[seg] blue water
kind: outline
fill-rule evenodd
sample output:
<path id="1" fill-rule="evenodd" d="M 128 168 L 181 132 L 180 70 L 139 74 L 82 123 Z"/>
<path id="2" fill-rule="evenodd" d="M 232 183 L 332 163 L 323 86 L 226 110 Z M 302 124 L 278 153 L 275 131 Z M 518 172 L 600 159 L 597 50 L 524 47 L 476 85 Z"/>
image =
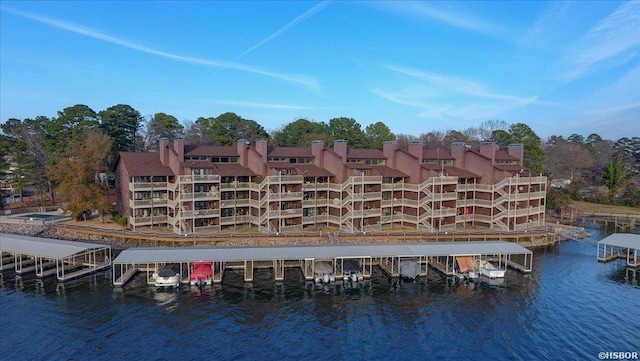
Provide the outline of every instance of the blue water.
<path id="1" fill-rule="evenodd" d="M 532 275 L 526 275 L 509 270 L 503 284 L 495 285 L 482 282 L 474 285 L 450 283 L 433 270 L 422 282 L 395 284 L 377 269 L 370 281 L 357 288 L 332 287 L 325 289 L 304 282 L 299 270 L 287 270 L 284 283 L 275 283 L 269 270 L 256 271 L 254 283 L 244 283 L 240 274 L 226 272 L 223 284 L 199 290 L 183 286 L 177 291 L 163 291 L 147 286 L 142 278 L 136 278 L 122 289 L 112 288 L 109 271 L 60 285 L 52 277 L 41 282 L 33 277 L 17 277 L 11 272 L 4 271 L 0 290 L 0 358 L 5 360 L 370 360 L 460 359 L 465 360 L 597 360 L 599 352 L 640 351 L 640 288 L 620 261 L 604 264 L 596 261 L 596 247 L 585 243 L 566 241 L 555 247 L 535 251 Z M 586 241 L 594 243 L 604 237 L 601 231 L 591 230 L 593 237 Z"/>

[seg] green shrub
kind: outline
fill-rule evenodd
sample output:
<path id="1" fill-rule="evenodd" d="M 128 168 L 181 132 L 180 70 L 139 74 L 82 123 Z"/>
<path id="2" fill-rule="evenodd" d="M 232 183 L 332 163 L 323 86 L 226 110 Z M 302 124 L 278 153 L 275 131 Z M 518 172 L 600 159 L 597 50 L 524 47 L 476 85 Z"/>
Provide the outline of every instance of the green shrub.
<path id="1" fill-rule="evenodd" d="M 115 213 L 117 214 L 114 214 L 113 218 L 115 222 L 123 226 L 126 226 L 127 222 L 127 218 L 122 216 L 122 215 Z"/>

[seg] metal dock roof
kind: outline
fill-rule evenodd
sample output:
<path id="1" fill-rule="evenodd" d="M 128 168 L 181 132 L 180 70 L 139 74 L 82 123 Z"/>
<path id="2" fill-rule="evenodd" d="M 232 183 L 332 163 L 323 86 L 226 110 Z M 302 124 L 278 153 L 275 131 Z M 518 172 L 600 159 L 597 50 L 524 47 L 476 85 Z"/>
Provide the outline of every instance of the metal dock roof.
<path id="1" fill-rule="evenodd" d="M 227 261 L 239 261 L 250 260 L 255 261 L 281 259 L 285 260 L 310 259 L 350 258 L 371 257 L 396 257 L 477 255 L 512 254 L 531 254 L 531 251 L 515 243 L 499 241 L 471 241 L 467 242 L 443 242 L 399 244 L 346 244 L 302 246 L 227 247 L 169 247 L 131 248 L 121 251 L 112 264 L 125 264 L 189 262 L 204 260 Z"/>
<path id="2" fill-rule="evenodd" d="M 598 246 L 602 244 L 612 246 L 624 248 L 636 249 L 640 249 L 640 235 L 635 234 L 623 233 L 615 233 L 610 235 L 598 242 Z"/>
<path id="3" fill-rule="evenodd" d="M 0 251 L 17 253 L 27 255 L 38 256 L 48 258 L 62 259 L 70 257 L 76 254 L 95 249 L 109 248 L 109 246 L 98 244 L 79 242 L 27 236 L 14 234 L 0 233 Z"/>

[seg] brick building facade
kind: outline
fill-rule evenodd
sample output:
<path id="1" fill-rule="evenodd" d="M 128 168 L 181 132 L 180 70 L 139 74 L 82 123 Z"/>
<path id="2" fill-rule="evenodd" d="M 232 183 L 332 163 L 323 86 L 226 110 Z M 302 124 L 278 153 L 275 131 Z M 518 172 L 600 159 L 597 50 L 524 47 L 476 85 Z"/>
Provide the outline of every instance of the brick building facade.
<path id="1" fill-rule="evenodd" d="M 369 149 L 351 149 L 345 141 L 337 140 L 330 149 L 321 141 L 314 141 L 310 147 L 270 147 L 265 140 L 253 144 L 241 139 L 233 146 L 187 145 L 182 138 L 171 143 L 162 138 L 158 153 L 121 153 L 116 164 L 117 211 L 127 218 L 129 228 L 167 226 L 176 234 L 193 234 L 204 235 L 224 229 L 239 227 L 254 227 L 267 234 L 294 232 L 320 226 L 342 232 L 370 232 L 398 225 L 425 232 L 447 231 L 469 225 L 501 230 L 523 230 L 544 225 L 547 177 L 536 176 L 522 166 L 523 148 L 520 144 L 510 145 L 508 151 L 502 151 L 492 142 L 482 143 L 480 150 L 472 150 L 463 143 L 452 143 L 451 152 L 441 149 L 425 149 L 422 143 L 410 143 L 407 150 L 400 149 L 395 142 L 385 142 L 383 150 Z"/>

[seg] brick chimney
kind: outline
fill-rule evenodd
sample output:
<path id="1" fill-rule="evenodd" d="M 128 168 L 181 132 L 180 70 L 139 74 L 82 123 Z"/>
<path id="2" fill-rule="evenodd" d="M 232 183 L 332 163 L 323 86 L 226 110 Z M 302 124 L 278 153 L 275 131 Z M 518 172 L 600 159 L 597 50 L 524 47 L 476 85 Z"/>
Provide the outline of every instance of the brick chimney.
<path id="1" fill-rule="evenodd" d="M 184 150 L 185 142 L 184 137 L 180 136 L 177 136 L 174 140 L 173 147 L 174 145 L 174 150 L 177 155 L 177 158 L 179 163 L 183 163 L 184 161 Z"/>
<path id="2" fill-rule="evenodd" d="M 465 152 L 467 148 L 466 144 L 463 142 L 455 142 L 451 144 L 451 154 L 453 158 L 454 156 L 455 162 L 455 166 L 460 168 L 464 168 L 465 166 Z"/>
<path id="3" fill-rule="evenodd" d="M 248 163 L 248 155 L 249 141 L 245 139 L 241 139 L 237 141 L 237 152 L 239 155 L 239 164 L 244 167 L 247 167 Z"/>
<path id="4" fill-rule="evenodd" d="M 333 149 L 335 153 L 339 155 L 342 159 L 344 165 L 347 161 L 347 141 L 345 140 L 335 140 Z"/>
<path id="5" fill-rule="evenodd" d="M 494 142 L 482 142 L 480 146 L 480 154 L 486 157 L 491 159 L 491 165 L 495 165 L 495 155 L 498 148 L 497 144 Z"/>
<path id="6" fill-rule="evenodd" d="M 263 165 L 264 164 L 266 164 L 267 160 L 268 147 L 268 143 L 267 140 L 257 140 L 255 143 L 255 149 L 257 153 L 261 156 Z"/>
<path id="7" fill-rule="evenodd" d="M 383 153 L 386 159 L 386 165 L 390 167 L 395 167 L 395 160 L 396 150 L 398 149 L 398 145 L 396 141 L 387 141 L 383 143 Z"/>
<path id="8" fill-rule="evenodd" d="M 422 165 L 423 155 L 424 143 L 419 141 L 410 141 L 408 145 L 408 152 L 412 155 L 418 158 L 418 163 Z"/>
<path id="9" fill-rule="evenodd" d="M 322 155 L 322 151 L 324 150 L 324 142 L 321 140 L 314 140 L 311 145 L 311 150 L 314 157 L 314 164 L 319 167 L 322 168 L 324 163 Z"/>
<path id="10" fill-rule="evenodd" d="M 523 144 L 517 143 L 513 143 L 508 146 L 508 154 L 514 157 L 518 158 L 519 162 L 518 163 L 519 166 L 523 166 L 524 148 Z"/>
<path id="11" fill-rule="evenodd" d="M 170 151 L 169 146 L 169 142 L 168 138 L 164 137 L 163 138 L 159 138 L 159 150 L 160 160 L 162 164 L 162 165 L 167 166 L 169 165 L 169 153 Z"/>

